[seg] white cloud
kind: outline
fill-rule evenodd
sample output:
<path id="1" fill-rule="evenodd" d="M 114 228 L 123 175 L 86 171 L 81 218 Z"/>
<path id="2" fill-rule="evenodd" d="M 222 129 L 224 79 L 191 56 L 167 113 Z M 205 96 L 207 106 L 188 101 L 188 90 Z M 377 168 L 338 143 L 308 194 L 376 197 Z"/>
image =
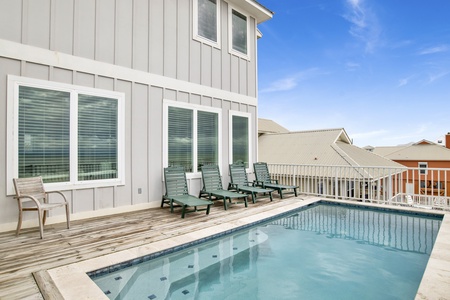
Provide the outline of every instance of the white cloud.
<path id="1" fill-rule="evenodd" d="M 288 91 L 293 89 L 297 87 L 298 83 L 304 80 L 317 76 L 319 73 L 317 68 L 313 68 L 304 71 L 293 74 L 277 80 L 273 82 L 267 87 L 260 90 L 260 93 L 266 93 L 284 91 Z"/>
<path id="2" fill-rule="evenodd" d="M 429 84 L 449 74 L 450 72 L 450 71 L 445 71 L 435 74 L 430 74 L 428 80 L 427 84 L 428 83 Z"/>
<path id="3" fill-rule="evenodd" d="M 347 70 L 352 71 L 356 70 L 360 68 L 360 64 L 353 62 L 347 62 L 346 64 Z"/>
<path id="4" fill-rule="evenodd" d="M 353 36 L 358 40 L 364 43 L 366 52 L 372 53 L 379 42 L 381 33 L 377 18 L 374 12 L 366 6 L 364 0 L 346 0 L 348 8 L 348 12 L 343 17 L 352 24 L 349 31 L 352 36 Z"/>
<path id="5" fill-rule="evenodd" d="M 415 75 L 411 75 L 411 76 L 404 78 L 402 78 L 400 79 L 397 87 L 401 87 L 407 85 L 412 78 L 416 76 Z"/>
<path id="6" fill-rule="evenodd" d="M 433 54 L 437 53 L 446 52 L 450 50 L 450 47 L 447 45 L 438 45 L 440 46 L 431 47 L 423 49 L 417 53 L 420 55 L 426 55 Z"/>

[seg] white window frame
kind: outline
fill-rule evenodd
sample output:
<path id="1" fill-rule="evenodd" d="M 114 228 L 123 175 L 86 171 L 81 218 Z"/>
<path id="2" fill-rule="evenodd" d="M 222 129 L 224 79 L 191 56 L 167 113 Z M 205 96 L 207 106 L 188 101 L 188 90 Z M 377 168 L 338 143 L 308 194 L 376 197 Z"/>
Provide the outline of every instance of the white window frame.
<path id="1" fill-rule="evenodd" d="M 229 113 L 229 164 L 233 164 L 233 116 L 247 117 L 248 121 L 248 168 L 246 168 L 247 173 L 250 173 L 252 168 L 253 163 L 252 148 L 252 132 L 251 128 L 252 120 L 252 116 L 250 113 L 244 112 L 234 111 L 230 110 Z"/>
<path id="2" fill-rule="evenodd" d="M 189 179 L 194 178 L 201 178 L 201 171 L 196 169 L 198 165 L 198 147 L 197 143 L 198 137 L 197 138 L 198 111 L 210 112 L 218 114 L 218 164 L 220 169 L 222 158 L 222 111 L 220 108 L 210 107 L 194 104 L 184 103 L 171 100 L 163 100 L 163 168 L 168 167 L 168 124 L 168 115 L 169 107 L 174 107 L 188 109 L 193 111 L 193 168 L 195 171 L 191 173 L 186 173 L 186 177 Z"/>
<path id="3" fill-rule="evenodd" d="M 7 82 L 7 139 L 8 143 L 7 150 L 7 194 L 11 195 L 15 194 L 12 179 L 18 177 L 18 128 L 19 86 L 23 86 L 68 92 L 70 93 L 70 179 L 68 182 L 45 183 L 45 186 L 48 191 L 81 189 L 108 186 L 125 185 L 125 93 L 73 85 L 30 78 L 8 75 Z M 109 179 L 102 179 L 87 181 L 78 181 L 78 116 L 77 112 L 78 94 L 83 94 L 117 99 L 118 103 L 118 125 L 117 162 L 118 174 L 117 178 Z"/>
<path id="4" fill-rule="evenodd" d="M 194 0 L 193 3 L 193 39 L 213 47 L 220 49 L 221 47 L 221 38 L 220 15 L 221 17 L 220 12 L 221 0 L 217 0 L 216 10 L 217 18 L 217 22 L 216 26 L 217 30 L 217 42 L 209 39 L 198 34 L 198 0 Z"/>
<path id="5" fill-rule="evenodd" d="M 419 175 L 427 175 L 428 173 L 428 162 L 418 162 Z"/>
<path id="6" fill-rule="evenodd" d="M 229 3 L 228 4 L 228 35 L 229 53 L 244 59 L 249 60 L 251 59 L 250 52 L 251 54 L 250 44 L 251 46 L 250 39 L 250 16 L 247 14 L 238 9 L 237 9 Z M 232 20 L 233 10 L 245 16 L 247 19 L 246 26 L 247 24 L 247 52 L 246 54 L 241 52 L 234 49 L 233 48 L 233 27 Z"/>

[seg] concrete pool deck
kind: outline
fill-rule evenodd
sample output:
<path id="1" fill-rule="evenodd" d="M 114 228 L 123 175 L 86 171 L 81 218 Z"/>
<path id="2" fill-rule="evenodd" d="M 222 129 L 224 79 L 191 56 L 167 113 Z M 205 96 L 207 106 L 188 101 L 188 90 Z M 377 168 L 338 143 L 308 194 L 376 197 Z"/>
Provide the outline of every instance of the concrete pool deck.
<path id="1" fill-rule="evenodd" d="M 285 204 L 272 209 L 236 219 L 220 222 L 208 227 L 191 232 L 178 235 L 173 234 L 164 239 L 110 254 L 37 272 L 35 277 L 45 298 L 45 294 L 64 299 L 108 299 L 105 295 L 89 277 L 86 273 L 124 262 L 133 259 L 198 240 L 246 225 L 315 203 L 323 198 L 308 197 L 303 201 L 293 198 L 282 200 Z M 415 299 L 450 299 L 450 218 L 448 212 L 413 209 L 418 212 L 440 214 L 444 216 L 441 226 L 417 294 Z M 393 208 L 399 210 L 411 210 L 411 208 L 363 203 L 359 203 L 352 201 L 336 201 L 340 203 L 388 208 Z"/>

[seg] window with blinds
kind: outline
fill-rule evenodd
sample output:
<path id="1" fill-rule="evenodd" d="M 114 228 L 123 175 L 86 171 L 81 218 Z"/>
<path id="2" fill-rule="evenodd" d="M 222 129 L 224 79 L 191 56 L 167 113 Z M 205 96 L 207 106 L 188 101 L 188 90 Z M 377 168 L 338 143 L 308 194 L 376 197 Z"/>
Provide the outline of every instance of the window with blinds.
<path id="1" fill-rule="evenodd" d="M 248 169 L 249 166 L 249 119 L 246 117 L 234 115 L 232 117 L 232 163 L 244 163 Z"/>
<path id="2" fill-rule="evenodd" d="M 189 109 L 174 107 L 169 107 L 168 112 L 168 162 L 169 166 L 183 166 L 186 172 L 193 172 L 193 111 Z"/>
<path id="3" fill-rule="evenodd" d="M 198 111 L 197 122 L 197 134 L 198 170 L 201 170 L 201 166 L 205 165 L 218 164 L 218 122 L 218 117 L 217 113 L 208 112 L 202 111 Z"/>
<path id="4" fill-rule="evenodd" d="M 79 94 L 78 97 L 78 181 L 118 178 L 117 177 L 117 171 L 118 127 L 118 106 L 117 99 L 106 98 L 95 96 Z"/>
<path id="5" fill-rule="evenodd" d="M 231 22 L 232 24 L 232 49 L 246 55 L 248 54 L 247 49 L 247 17 L 233 9 L 232 10 Z"/>
<path id="6" fill-rule="evenodd" d="M 69 182 L 70 169 L 70 93 L 39 88 L 23 86 L 19 86 L 18 107 L 18 176 L 21 178 L 27 177 L 42 176 L 45 182 Z"/>
<path id="7" fill-rule="evenodd" d="M 197 5 L 198 13 L 197 12 L 198 21 L 197 34 L 205 38 L 214 42 L 218 42 L 217 18 L 218 20 L 217 0 L 197 0 Z"/>
<path id="8" fill-rule="evenodd" d="M 166 106 L 167 114 L 167 134 L 165 138 L 167 141 L 167 160 L 164 164 L 168 166 L 182 166 L 187 173 L 195 173 L 200 172 L 202 165 L 218 164 L 220 157 L 220 113 L 217 109 L 211 108 L 205 108 L 195 105 L 179 105 L 174 103 Z"/>
<path id="9" fill-rule="evenodd" d="M 119 93 L 44 81 L 20 77 L 11 76 L 8 80 L 14 83 L 17 87 L 14 91 L 14 118 L 10 118 L 7 122 L 15 122 L 11 128 L 18 128 L 11 136 L 11 143 L 17 146 L 8 149 L 8 157 L 13 161 L 11 169 L 8 173 L 8 178 L 42 176 L 44 183 L 63 183 L 66 187 L 70 184 L 76 184 L 81 187 L 85 183 L 92 186 L 94 181 L 101 183 L 101 180 L 109 180 L 110 184 L 123 183 L 123 137 L 123 106 L 123 95 Z"/>

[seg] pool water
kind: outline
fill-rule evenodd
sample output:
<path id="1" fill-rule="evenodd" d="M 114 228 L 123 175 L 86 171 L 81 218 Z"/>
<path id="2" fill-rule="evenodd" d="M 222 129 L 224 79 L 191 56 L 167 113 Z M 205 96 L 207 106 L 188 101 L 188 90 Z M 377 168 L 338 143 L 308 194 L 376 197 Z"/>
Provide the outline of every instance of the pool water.
<path id="1" fill-rule="evenodd" d="M 107 274 L 91 277 L 110 299 L 299 299 L 414 299 L 437 235 L 442 218 L 358 208 L 354 206 L 319 204 L 296 212 L 289 216 L 266 223 L 192 247 Z"/>

